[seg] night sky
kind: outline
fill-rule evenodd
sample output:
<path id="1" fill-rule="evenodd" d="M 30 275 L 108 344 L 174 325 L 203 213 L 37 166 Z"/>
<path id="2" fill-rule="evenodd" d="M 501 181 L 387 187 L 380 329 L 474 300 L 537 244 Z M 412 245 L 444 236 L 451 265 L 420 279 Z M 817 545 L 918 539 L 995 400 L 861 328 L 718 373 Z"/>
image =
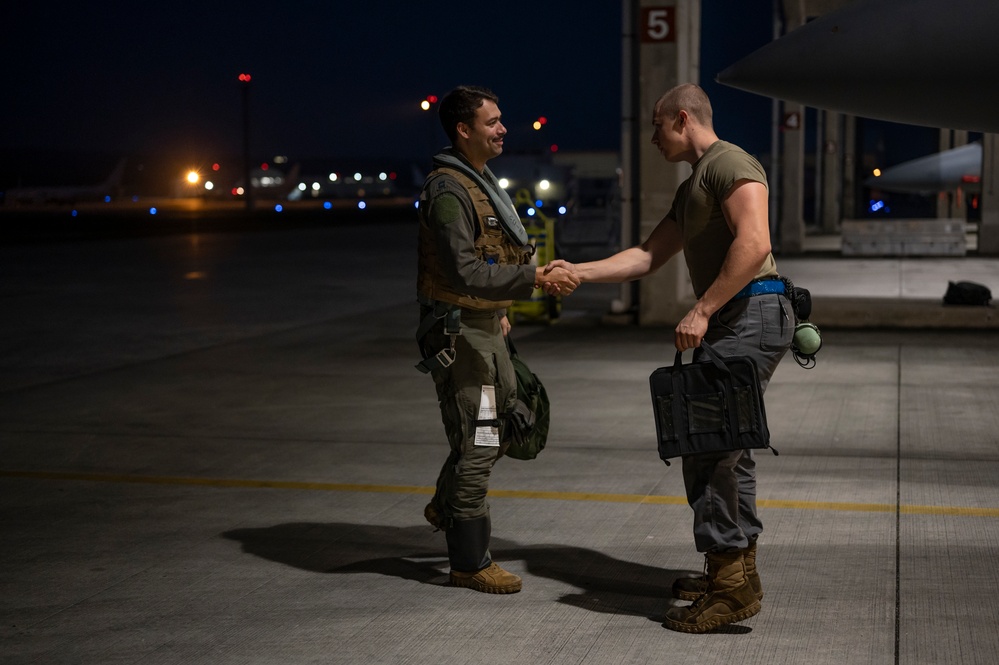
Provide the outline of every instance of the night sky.
<path id="1" fill-rule="evenodd" d="M 252 149 L 260 155 L 421 157 L 446 142 L 434 114 L 419 110 L 419 102 L 429 94 L 441 95 L 461 82 L 484 85 L 498 93 L 509 133 L 508 147 L 517 150 L 554 142 L 564 150 L 617 149 L 620 143 L 621 3 L 511 0 L 489 3 L 452 2 L 266 2 L 246 0 L 202 3 L 69 3 L 57 9 L 46 3 L 16 3 L 4 10 L 6 28 L 2 45 L 7 73 L 0 123 L 0 148 L 9 151 L 65 149 L 126 153 L 193 155 L 240 154 L 242 145 L 240 72 L 251 73 Z M 769 101 L 712 84 L 714 73 L 770 39 L 770 1 L 704 0 L 703 83 L 715 97 L 720 135 L 766 149 Z M 542 114 L 550 121 L 541 133 L 529 125 Z M 756 123 L 747 122 L 746 104 L 759 115 Z"/>

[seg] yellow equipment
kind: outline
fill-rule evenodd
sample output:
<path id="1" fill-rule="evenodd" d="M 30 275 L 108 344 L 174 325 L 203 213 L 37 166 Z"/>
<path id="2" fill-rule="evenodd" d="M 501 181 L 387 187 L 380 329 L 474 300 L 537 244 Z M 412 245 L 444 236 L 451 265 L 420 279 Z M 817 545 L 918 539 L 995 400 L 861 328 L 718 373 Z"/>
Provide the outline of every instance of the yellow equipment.
<path id="1" fill-rule="evenodd" d="M 535 211 L 535 215 L 521 218 L 530 240 L 535 247 L 533 262 L 540 267 L 555 259 L 554 220 L 536 208 L 528 190 L 522 189 L 517 191 L 514 200 L 515 206 L 525 205 Z M 541 288 L 535 288 L 528 300 L 516 300 L 506 311 L 511 322 L 522 321 L 549 323 L 558 318 L 561 308 L 561 296 L 548 296 Z"/>

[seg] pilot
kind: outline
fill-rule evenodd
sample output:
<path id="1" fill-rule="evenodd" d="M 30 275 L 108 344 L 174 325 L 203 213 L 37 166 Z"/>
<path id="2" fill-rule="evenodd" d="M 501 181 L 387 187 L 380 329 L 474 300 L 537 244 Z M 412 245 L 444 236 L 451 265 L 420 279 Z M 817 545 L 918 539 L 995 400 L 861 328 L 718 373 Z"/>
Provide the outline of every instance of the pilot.
<path id="1" fill-rule="evenodd" d="M 493 562 L 489 551 L 491 520 L 486 497 L 491 469 L 508 447 L 512 428 L 502 416 L 511 412 L 516 398 L 516 380 L 505 338 L 511 327 L 505 311 L 513 300 L 529 298 L 536 284 L 548 283 L 564 294 L 572 292 L 580 281 L 563 268 L 543 276 L 543 268 L 534 266 L 528 236 L 508 195 L 498 184 L 485 162 L 502 153 L 506 128 L 502 125 L 497 95 L 482 87 L 460 86 L 444 97 L 439 106 L 440 121 L 452 145 L 434 156 L 434 170 L 426 179 L 419 201 L 419 249 L 417 290 L 421 313 L 417 339 L 424 359 L 417 367 L 433 377 L 450 452 L 437 479 L 435 494 L 425 509 L 425 518 L 445 534 L 450 565 L 450 584 L 487 593 L 513 593 L 521 590 L 522 580 Z"/>

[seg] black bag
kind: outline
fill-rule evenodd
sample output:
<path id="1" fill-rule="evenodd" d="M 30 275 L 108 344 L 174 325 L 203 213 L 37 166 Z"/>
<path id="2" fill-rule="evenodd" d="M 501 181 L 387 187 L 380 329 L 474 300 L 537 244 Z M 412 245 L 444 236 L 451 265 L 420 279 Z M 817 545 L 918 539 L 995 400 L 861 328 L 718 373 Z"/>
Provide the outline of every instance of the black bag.
<path id="1" fill-rule="evenodd" d="M 523 460 L 534 459 L 546 445 L 550 422 L 550 402 L 543 384 L 518 355 L 512 341 L 508 336 L 508 344 L 517 382 L 517 399 L 513 412 L 507 415 L 508 425 L 512 430 L 512 436 L 505 456 Z"/>
<path id="2" fill-rule="evenodd" d="M 977 283 L 966 281 L 954 282 L 950 281 L 943 300 L 944 304 L 953 305 L 962 305 L 987 306 L 992 297 L 990 289 L 986 286 Z"/>
<path id="3" fill-rule="evenodd" d="M 721 357 L 707 342 L 702 342 L 701 348 L 711 361 L 682 364 L 681 353 L 677 351 L 673 366 L 658 368 L 649 376 L 658 441 L 659 456 L 669 465 L 668 458 L 693 454 L 720 452 L 750 448 L 768 448 L 777 453 L 769 444 L 770 438 L 756 364 L 752 358 L 743 356 Z"/>

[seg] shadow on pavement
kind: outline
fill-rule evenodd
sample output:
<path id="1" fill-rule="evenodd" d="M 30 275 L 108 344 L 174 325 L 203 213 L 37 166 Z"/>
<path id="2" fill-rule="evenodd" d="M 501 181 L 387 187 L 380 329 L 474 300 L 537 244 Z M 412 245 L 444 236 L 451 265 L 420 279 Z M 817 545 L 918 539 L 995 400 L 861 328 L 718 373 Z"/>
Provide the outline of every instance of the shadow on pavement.
<path id="1" fill-rule="evenodd" d="M 288 523 L 269 527 L 237 529 L 222 533 L 224 537 L 241 543 L 244 552 L 274 562 L 317 573 L 375 573 L 428 584 L 446 584 L 447 563 L 442 536 L 435 536 L 429 526 L 395 527 L 340 523 Z M 581 592 L 560 596 L 559 602 L 595 612 L 636 615 L 659 621 L 671 603 L 670 587 L 676 577 L 697 572 L 670 570 L 614 558 L 594 550 L 572 546 L 542 544 L 525 546 L 499 538 L 493 538 L 491 550 L 496 561 L 524 560 L 529 574 L 556 580 L 577 587 Z"/>

